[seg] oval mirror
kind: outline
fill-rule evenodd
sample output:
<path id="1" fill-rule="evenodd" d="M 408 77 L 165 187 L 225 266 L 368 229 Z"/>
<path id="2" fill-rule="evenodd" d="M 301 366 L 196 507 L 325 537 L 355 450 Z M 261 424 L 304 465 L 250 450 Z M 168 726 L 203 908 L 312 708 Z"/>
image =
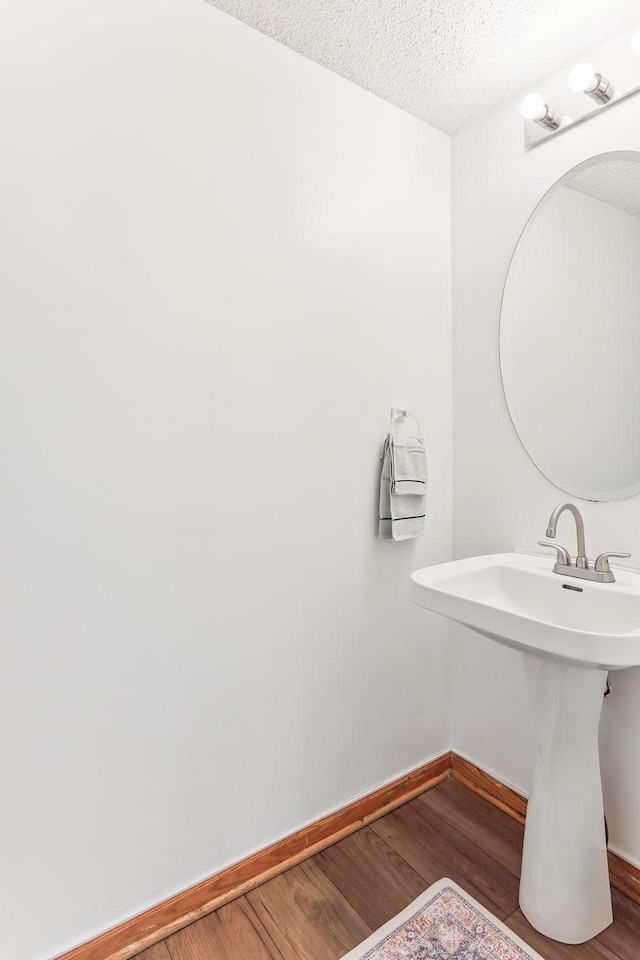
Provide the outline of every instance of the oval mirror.
<path id="1" fill-rule="evenodd" d="M 640 493 L 640 152 L 619 151 L 596 156 L 574 167 L 549 190 L 533 212 L 518 242 L 506 279 L 500 321 L 500 361 L 506 402 L 518 436 L 535 465 L 551 482 L 568 493 L 587 500 L 618 500 Z"/>

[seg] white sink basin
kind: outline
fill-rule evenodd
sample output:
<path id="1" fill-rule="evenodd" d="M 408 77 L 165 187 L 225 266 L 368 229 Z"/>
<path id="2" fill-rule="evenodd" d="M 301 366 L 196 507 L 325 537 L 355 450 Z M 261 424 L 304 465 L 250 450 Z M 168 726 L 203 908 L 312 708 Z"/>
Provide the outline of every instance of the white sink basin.
<path id="1" fill-rule="evenodd" d="M 537 731 L 538 750 L 527 812 L 520 889 L 520 908 L 533 926 L 548 937 L 567 943 L 582 943 L 594 937 L 612 922 L 612 914 L 598 749 L 598 728 L 608 670 L 640 665 L 640 575 L 627 570 L 615 569 L 615 583 L 599 583 L 553 573 L 554 558 L 510 553 L 461 560 L 421 569 L 412 574 L 410 596 L 416 603 L 459 622 L 488 637 L 522 651 Z"/>
<path id="2" fill-rule="evenodd" d="M 514 553 L 507 553 L 471 558 L 419 569 L 411 577 L 410 596 L 417 604 L 444 615 L 502 643 L 589 667 L 611 670 L 640 665 L 640 575 L 627 570 L 615 569 L 616 583 L 604 584 L 559 575 L 553 572 L 553 558 Z"/>

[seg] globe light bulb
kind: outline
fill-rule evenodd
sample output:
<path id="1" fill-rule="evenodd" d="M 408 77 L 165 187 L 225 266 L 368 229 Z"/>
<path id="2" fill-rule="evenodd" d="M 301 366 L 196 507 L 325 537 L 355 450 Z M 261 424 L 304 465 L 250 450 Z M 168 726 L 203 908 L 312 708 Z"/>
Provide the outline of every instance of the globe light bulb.
<path id="1" fill-rule="evenodd" d="M 586 63 L 581 63 L 574 67 L 569 74 L 568 81 L 568 85 L 572 91 L 589 93 L 595 90 L 598 85 L 598 79 L 592 66 Z"/>
<path id="2" fill-rule="evenodd" d="M 542 96 L 536 93 L 532 93 L 525 97 L 521 104 L 521 113 L 524 118 L 530 120 L 541 120 L 546 116 L 547 108 Z"/>
<path id="3" fill-rule="evenodd" d="M 632 52 L 636 55 L 640 55 L 640 27 L 634 33 L 631 40 L 631 48 Z"/>

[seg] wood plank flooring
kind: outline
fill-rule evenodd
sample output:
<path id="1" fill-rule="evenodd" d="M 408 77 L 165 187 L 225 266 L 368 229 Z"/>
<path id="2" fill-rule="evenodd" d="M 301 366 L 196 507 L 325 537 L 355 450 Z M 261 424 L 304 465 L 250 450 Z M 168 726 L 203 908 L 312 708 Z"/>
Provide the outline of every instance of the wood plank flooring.
<path id="1" fill-rule="evenodd" d="M 518 881 L 524 827 L 459 782 L 449 779 L 412 801 L 175 934 L 140 955 L 140 960 L 337 960 L 402 909 L 432 883 L 445 875 L 459 884 L 548 960 L 640 960 L 640 906 L 613 890 L 615 923 L 588 944 L 573 946 L 550 941 L 532 929 L 518 908 Z"/>

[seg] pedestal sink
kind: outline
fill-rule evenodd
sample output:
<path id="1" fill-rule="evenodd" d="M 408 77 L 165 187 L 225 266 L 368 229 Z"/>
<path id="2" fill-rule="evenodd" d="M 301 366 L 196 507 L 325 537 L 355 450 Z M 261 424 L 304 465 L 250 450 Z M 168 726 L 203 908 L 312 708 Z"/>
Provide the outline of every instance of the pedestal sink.
<path id="1" fill-rule="evenodd" d="M 421 569 L 412 574 L 410 596 L 419 605 L 461 623 L 487 637 L 522 651 L 537 713 L 538 754 L 527 811 L 520 891 L 520 907 L 533 926 L 547 936 L 565 943 L 585 943 L 611 923 L 612 917 L 597 736 L 607 671 L 640 665 L 640 574 L 616 569 L 616 583 L 596 583 L 555 574 L 551 559 L 517 552 L 471 558 Z"/>

